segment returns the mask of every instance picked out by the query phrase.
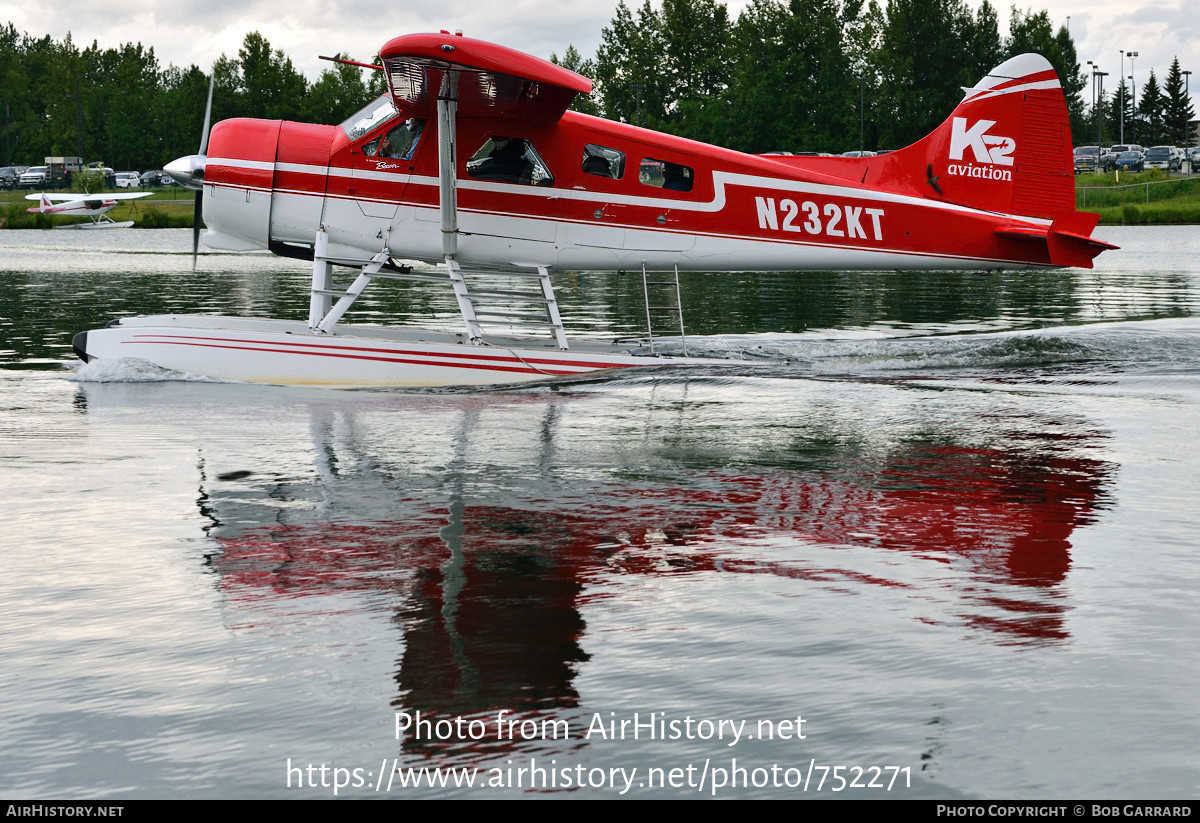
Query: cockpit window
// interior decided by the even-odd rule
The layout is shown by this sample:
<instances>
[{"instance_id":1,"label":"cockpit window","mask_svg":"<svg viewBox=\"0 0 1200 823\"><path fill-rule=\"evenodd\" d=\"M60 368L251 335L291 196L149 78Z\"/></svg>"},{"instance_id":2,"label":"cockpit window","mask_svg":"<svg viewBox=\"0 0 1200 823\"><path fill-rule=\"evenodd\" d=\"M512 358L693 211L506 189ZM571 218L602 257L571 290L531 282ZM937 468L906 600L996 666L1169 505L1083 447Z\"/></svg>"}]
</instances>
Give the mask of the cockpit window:
<instances>
[{"instance_id":1,"label":"cockpit window","mask_svg":"<svg viewBox=\"0 0 1200 823\"><path fill-rule=\"evenodd\" d=\"M363 153L368 156L409 160L414 155L426 122L424 118L411 118L392 128L385 134L371 141L363 146Z\"/></svg>"},{"instance_id":2,"label":"cockpit window","mask_svg":"<svg viewBox=\"0 0 1200 823\"><path fill-rule=\"evenodd\" d=\"M484 180L540 186L552 186L554 182L553 175L529 142L520 138L496 135L488 139L467 163L467 174L473 178Z\"/></svg>"},{"instance_id":3,"label":"cockpit window","mask_svg":"<svg viewBox=\"0 0 1200 823\"><path fill-rule=\"evenodd\" d=\"M585 173L613 179L621 179L625 163L625 156L623 152L594 144L587 144L584 148L582 164L582 169Z\"/></svg>"},{"instance_id":4,"label":"cockpit window","mask_svg":"<svg viewBox=\"0 0 1200 823\"><path fill-rule=\"evenodd\" d=\"M370 103L341 124L341 128L351 140L355 140L364 135L373 128L398 113L393 106L389 95L384 95Z\"/></svg>"},{"instance_id":5,"label":"cockpit window","mask_svg":"<svg viewBox=\"0 0 1200 823\"><path fill-rule=\"evenodd\" d=\"M693 169L676 163L649 158L644 158L640 163L639 179L645 185L681 192L688 192L692 190L695 175Z\"/></svg>"}]
</instances>

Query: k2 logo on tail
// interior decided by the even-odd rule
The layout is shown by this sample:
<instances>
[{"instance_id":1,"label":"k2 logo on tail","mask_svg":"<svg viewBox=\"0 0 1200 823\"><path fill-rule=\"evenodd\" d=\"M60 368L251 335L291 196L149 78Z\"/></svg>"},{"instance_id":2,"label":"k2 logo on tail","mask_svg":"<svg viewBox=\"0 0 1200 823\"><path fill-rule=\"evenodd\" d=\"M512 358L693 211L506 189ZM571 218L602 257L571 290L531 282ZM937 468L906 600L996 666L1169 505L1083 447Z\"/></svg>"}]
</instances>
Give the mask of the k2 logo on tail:
<instances>
[{"instance_id":1,"label":"k2 logo on tail","mask_svg":"<svg viewBox=\"0 0 1200 823\"><path fill-rule=\"evenodd\" d=\"M966 117L953 117L949 155L950 160L964 160L964 150L970 148L977 162L994 165L1011 166L1015 163L1011 153L1015 150L1016 143L1012 138L988 134L988 129L995 125L995 120L979 120L968 128Z\"/></svg>"}]
</instances>

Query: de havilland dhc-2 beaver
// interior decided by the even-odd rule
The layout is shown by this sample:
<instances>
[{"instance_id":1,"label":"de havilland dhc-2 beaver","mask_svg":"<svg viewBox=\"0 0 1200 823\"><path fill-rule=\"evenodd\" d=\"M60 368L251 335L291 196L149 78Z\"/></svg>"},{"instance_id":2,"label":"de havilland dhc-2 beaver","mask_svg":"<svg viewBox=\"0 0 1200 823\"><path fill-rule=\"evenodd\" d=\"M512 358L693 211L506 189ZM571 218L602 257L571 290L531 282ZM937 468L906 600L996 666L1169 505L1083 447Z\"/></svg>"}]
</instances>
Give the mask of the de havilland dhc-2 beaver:
<instances>
[{"instance_id":1,"label":"de havilland dhc-2 beaver","mask_svg":"<svg viewBox=\"0 0 1200 823\"><path fill-rule=\"evenodd\" d=\"M75 336L74 348L84 361L136 357L170 370L251 382L337 386L439 386L517 383L620 368L720 362L685 356L665 356L655 349L647 294L648 341L567 341L551 281L556 271L636 270L672 285L680 335L684 328L677 287L679 271L928 270L1085 267L1112 245L1090 236L1099 216L1076 210L1068 112L1060 83L1048 60L1031 53L1005 61L969 90L947 120L923 140L885 155L857 158L746 154L567 110L576 95L591 93L591 81L558 65L494 44L442 31L392 38L379 53L389 92L338 126L237 118L206 127L199 154L171 162L166 171L197 192L196 243L202 213L207 246L231 250L265 249L314 262L308 321L239 317L166 315L124 318ZM357 297L375 279L435 280L453 289L462 317L462 333L338 323ZM334 266L357 269L352 284L335 287Z\"/></svg>"}]
</instances>

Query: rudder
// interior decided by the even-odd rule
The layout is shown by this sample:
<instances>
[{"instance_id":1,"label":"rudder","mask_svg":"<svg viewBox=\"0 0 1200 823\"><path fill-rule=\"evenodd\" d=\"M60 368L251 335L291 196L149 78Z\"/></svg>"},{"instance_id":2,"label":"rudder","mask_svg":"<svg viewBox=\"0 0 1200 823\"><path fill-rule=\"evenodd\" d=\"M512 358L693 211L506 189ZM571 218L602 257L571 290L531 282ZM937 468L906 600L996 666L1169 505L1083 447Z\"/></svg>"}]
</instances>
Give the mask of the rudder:
<instances>
[{"instance_id":1,"label":"rudder","mask_svg":"<svg viewBox=\"0 0 1200 823\"><path fill-rule=\"evenodd\" d=\"M1053 220L1076 211L1069 117L1061 85L1050 63L1038 54L1023 54L1004 62L969 90L947 120L927 137L897 152L910 174L924 182L923 194L934 199L1004 214Z\"/></svg>"}]
</instances>

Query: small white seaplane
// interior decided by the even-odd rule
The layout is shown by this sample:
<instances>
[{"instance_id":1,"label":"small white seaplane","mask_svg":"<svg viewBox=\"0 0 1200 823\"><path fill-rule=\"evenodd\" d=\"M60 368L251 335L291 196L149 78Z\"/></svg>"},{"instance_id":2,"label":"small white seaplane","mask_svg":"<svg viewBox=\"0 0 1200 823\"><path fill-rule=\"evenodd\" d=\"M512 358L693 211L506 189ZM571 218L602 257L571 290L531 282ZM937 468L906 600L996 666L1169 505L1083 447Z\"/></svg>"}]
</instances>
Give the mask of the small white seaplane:
<instances>
[{"instance_id":1,"label":"small white seaplane","mask_svg":"<svg viewBox=\"0 0 1200 823\"><path fill-rule=\"evenodd\" d=\"M1047 60L1031 53L1010 59L977 83L941 127L908 148L876 157L840 158L749 155L567 110L575 95L590 93L592 81L552 63L491 43L444 32L397 37L379 52L385 72L390 91L337 127L260 119L227 120L203 131L200 152L165 167L179 182L196 190L195 248L203 216L207 246L237 250L264 249L314 262L308 321L207 316L126 317L73 339L81 359L140 358L169 369L252 382L338 386L478 385L532 381L627 367L721 362L663 354L654 347L650 277L675 293L667 308L684 334L678 287L679 270L971 269L1091 267L1094 256L1114 246L1090 236L1099 216L1076 211L1069 120L1060 83ZM648 297L646 342L567 341L551 276L561 270L640 270ZM397 279L440 282L453 290L464 326L459 334L339 323L370 283ZM356 269L353 282L334 285L334 266Z\"/></svg>"},{"instance_id":2,"label":"small white seaplane","mask_svg":"<svg viewBox=\"0 0 1200 823\"><path fill-rule=\"evenodd\" d=\"M26 199L39 202L39 206L27 208L27 212L63 216L88 216L90 221L58 225L53 228L98 229L127 228L134 225L134 221L114 221L106 215L123 200L131 200L149 196L151 192L138 193L92 194L80 193L32 194L26 195Z\"/></svg>"}]
</instances>

